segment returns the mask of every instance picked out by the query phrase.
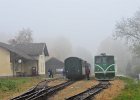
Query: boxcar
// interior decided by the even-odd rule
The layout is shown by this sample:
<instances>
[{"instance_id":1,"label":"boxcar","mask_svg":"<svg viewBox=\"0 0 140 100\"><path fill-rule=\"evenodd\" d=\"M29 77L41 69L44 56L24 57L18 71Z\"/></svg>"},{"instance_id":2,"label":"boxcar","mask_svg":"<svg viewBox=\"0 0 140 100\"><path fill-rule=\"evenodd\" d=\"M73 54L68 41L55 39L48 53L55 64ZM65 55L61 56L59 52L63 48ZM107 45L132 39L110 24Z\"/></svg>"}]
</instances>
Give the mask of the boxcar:
<instances>
[{"instance_id":1,"label":"boxcar","mask_svg":"<svg viewBox=\"0 0 140 100\"><path fill-rule=\"evenodd\" d=\"M114 56L110 55L102 54L98 56L95 56L95 70L94 68L95 78L98 80L113 80L115 76L115 65Z\"/></svg>"},{"instance_id":2,"label":"boxcar","mask_svg":"<svg viewBox=\"0 0 140 100\"><path fill-rule=\"evenodd\" d=\"M85 77L85 66L88 66L89 68L89 64L85 61L77 57L71 57L67 58L64 62L65 62L65 72L66 78L74 80L81 79Z\"/></svg>"}]
</instances>

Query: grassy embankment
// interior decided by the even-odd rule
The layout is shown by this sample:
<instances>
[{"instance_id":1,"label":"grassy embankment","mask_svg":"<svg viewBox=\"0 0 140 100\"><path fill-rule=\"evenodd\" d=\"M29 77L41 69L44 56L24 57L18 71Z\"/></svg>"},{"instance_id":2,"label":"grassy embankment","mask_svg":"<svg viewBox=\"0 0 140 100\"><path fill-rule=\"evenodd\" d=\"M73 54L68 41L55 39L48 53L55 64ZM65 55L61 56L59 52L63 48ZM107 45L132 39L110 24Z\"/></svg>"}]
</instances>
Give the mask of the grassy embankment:
<instances>
[{"instance_id":1,"label":"grassy embankment","mask_svg":"<svg viewBox=\"0 0 140 100\"><path fill-rule=\"evenodd\" d=\"M42 78L36 77L31 77L33 78L29 77L27 78L0 78L0 100L11 98L17 95L18 95L23 92L27 90L32 87L34 86L32 85L36 85L40 80L41 82Z\"/></svg>"},{"instance_id":2,"label":"grassy embankment","mask_svg":"<svg viewBox=\"0 0 140 100\"><path fill-rule=\"evenodd\" d=\"M119 79L123 80L125 83L125 87L122 91L119 96L114 99L115 100L140 100L140 81L137 81L133 79L129 78L120 77Z\"/></svg>"}]
</instances>

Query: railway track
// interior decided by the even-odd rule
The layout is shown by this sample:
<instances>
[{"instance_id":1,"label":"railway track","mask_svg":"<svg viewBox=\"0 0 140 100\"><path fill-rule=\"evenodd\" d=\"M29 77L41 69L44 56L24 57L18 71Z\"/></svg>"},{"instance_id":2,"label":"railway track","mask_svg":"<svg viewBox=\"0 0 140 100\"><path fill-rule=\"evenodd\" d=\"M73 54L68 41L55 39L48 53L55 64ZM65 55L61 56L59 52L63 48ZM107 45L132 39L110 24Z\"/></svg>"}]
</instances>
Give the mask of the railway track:
<instances>
[{"instance_id":1,"label":"railway track","mask_svg":"<svg viewBox=\"0 0 140 100\"><path fill-rule=\"evenodd\" d=\"M52 87L48 87L47 85L48 81L43 81L41 82L35 87L31 89L25 93L10 100L47 100L47 98L48 98L53 94L69 85L75 82L73 81L68 81L58 85Z\"/></svg>"},{"instance_id":2,"label":"railway track","mask_svg":"<svg viewBox=\"0 0 140 100\"><path fill-rule=\"evenodd\" d=\"M92 97L93 99L93 97L104 89L109 88L107 87L111 84L110 83L109 81L99 81L101 82L97 85L93 87L92 87L85 91L71 97L64 99L67 100L91 100Z\"/></svg>"},{"instance_id":3,"label":"railway track","mask_svg":"<svg viewBox=\"0 0 140 100\"><path fill-rule=\"evenodd\" d=\"M30 100L46 100L54 94L60 90L74 83L74 81L67 81L67 82L54 86L47 89L43 92L41 94L37 95L33 98L31 99L27 99Z\"/></svg>"},{"instance_id":4,"label":"railway track","mask_svg":"<svg viewBox=\"0 0 140 100\"><path fill-rule=\"evenodd\" d=\"M30 89L26 92L10 100L24 100L32 95L36 93L40 90L44 88L48 88L48 84L47 86L48 82L54 81L52 80L44 80L40 82L36 85L36 86ZM54 80L56 80L55 78Z\"/></svg>"}]
</instances>

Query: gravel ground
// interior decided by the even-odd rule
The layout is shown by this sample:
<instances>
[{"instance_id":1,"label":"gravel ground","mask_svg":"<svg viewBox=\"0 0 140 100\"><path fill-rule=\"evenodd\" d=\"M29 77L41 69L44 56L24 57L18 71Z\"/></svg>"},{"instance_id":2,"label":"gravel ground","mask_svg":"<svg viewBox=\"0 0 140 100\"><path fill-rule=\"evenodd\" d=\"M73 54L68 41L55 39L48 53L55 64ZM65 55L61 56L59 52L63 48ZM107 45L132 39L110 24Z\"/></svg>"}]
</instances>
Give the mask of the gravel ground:
<instances>
[{"instance_id":1,"label":"gravel ground","mask_svg":"<svg viewBox=\"0 0 140 100\"><path fill-rule=\"evenodd\" d=\"M48 99L51 100L64 100L64 99L79 93L84 91L94 85L97 85L99 82L95 80L81 80L83 81L78 81L75 83L71 85L60 91L52 97ZM123 81L119 80L113 80L115 81L111 81L111 85L112 84L108 89L103 90L100 94L96 95L95 99L98 100L111 100L119 94L124 87L124 85Z\"/></svg>"},{"instance_id":2,"label":"gravel ground","mask_svg":"<svg viewBox=\"0 0 140 100\"><path fill-rule=\"evenodd\" d=\"M86 90L92 86L97 85L99 82L95 80L80 80L82 81L78 81L71 85L60 91L52 97L48 99L50 100L64 100L64 99L77 94ZM113 80L115 81L111 81L111 85L112 84L108 89L103 90L100 94L96 95L96 100L111 100L119 94L124 87L124 85L123 81L119 80ZM48 86L54 86L58 84L60 84L66 81L67 80L62 79L60 80L55 80L48 83ZM8 99L3 99L6 100Z\"/></svg>"},{"instance_id":3,"label":"gravel ground","mask_svg":"<svg viewBox=\"0 0 140 100\"><path fill-rule=\"evenodd\" d=\"M98 84L98 82L94 80L81 80L83 81L78 81L75 83L71 85L60 91L55 95L48 100L63 100L68 97L72 96L86 90L87 89L94 85Z\"/></svg>"},{"instance_id":4,"label":"gravel ground","mask_svg":"<svg viewBox=\"0 0 140 100\"><path fill-rule=\"evenodd\" d=\"M66 82L66 80L61 79L59 80L55 80L48 83L48 86L53 86Z\"/></svg>"},{"instance_id":5,"label":"gravel ground","mask_svg":"<svg viewBox=\"0 0 140 100\"><path fill-rule=\"evenodd\" d=\"M113 80L115 81L111 81L111 86L107 89L103 90L100 94L96 95L96 98L95 96L96 100L111 100L119 94L124 87L124 82L120 80Z\"/></svg>"}]
</instances>

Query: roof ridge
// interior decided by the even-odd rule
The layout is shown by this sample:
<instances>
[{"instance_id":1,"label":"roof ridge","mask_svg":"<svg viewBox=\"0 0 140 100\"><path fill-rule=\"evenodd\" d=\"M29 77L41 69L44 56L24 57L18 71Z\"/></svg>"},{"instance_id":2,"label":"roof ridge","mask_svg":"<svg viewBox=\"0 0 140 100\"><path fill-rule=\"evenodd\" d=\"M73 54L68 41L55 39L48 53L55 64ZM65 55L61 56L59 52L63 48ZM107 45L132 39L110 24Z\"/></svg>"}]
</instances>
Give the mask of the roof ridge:
<instances>
[{"instance_id":1,"label":"roof ridge","mask_svg":"<svg viewBox=\"0 0 140 100\"><path fill-rule=\"evenodd\" d=\"M48 52L47 48L46 43L28 43L26 46L26 43L18 44L14 45L10 45L5 43L0 42L0 46L4 48L17 54L25 58L31 59L35 59L34 56L38 56L42 54L42 52L44 52L46 57L47 56L49 55Z\"/></svg>"},{"instance_id":2,"label":"roof ridge","mask_svg":"<svg viewBox=\"0 0 140 100\"><path fill-rule=\"evenodd\" d=\"M0 43L0 47L2 47L8 50L9 51L13 52L19 55L20 56L21 56L27 59L34 59L32 57L23 52L21 52L18 50L17 50L11 45L1 42Z\"/></svg>"},{"instance_id":3,"label":"roof ridge","mask_svg":"<svg viewBox=\"0 0 140 100\"><path fill-rule=\"evenodd\" d=\"M37 56L41 54L42 54L42 52L45 52L45 55L48 56L49 55L47 49L46 43L29 43L25 44L27 43L24 43L20 44L14 45L15 48L22 51L23 52L24 52L30 56ZM44 50L45 50L46 51L44 51Z\"/></svg>"},{"instance_id":4,"label":"roof ridge","mask_svg":"<svg viewBox=\"0 0 140 100\"><path fill-rule=\"evenodd\" d=\"M55 57L52 57L47 60L49 61L54 59L61 62L64 62L59 59ZM47 62L47 61L46 60L46 62Z\"/></svg>"}]
</instances>

